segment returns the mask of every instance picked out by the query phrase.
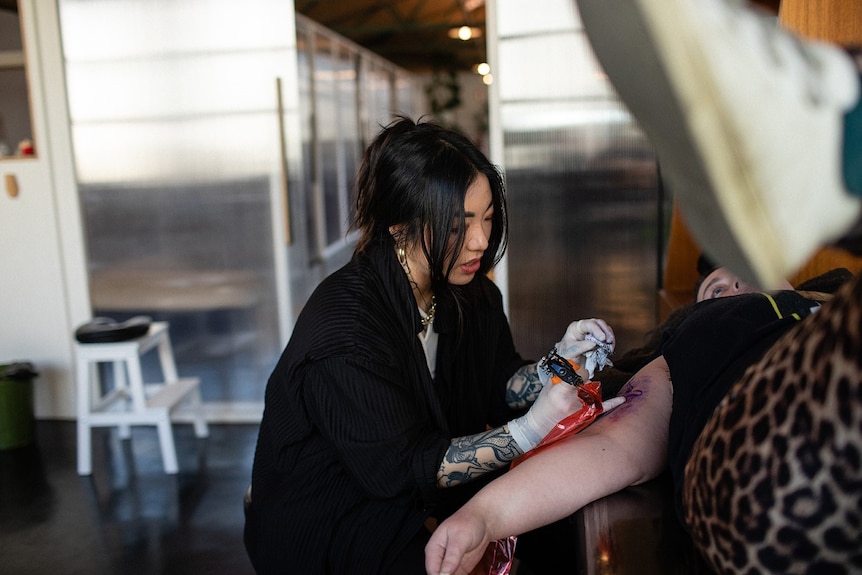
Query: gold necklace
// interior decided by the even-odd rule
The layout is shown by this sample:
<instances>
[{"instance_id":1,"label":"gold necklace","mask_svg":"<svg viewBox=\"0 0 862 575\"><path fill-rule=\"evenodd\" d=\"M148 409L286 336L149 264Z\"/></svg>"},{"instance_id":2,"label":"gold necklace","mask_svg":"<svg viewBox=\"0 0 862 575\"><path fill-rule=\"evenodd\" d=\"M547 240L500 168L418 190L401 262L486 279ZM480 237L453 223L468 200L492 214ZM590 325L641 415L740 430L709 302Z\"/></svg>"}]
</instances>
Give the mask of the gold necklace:
<instances>
[{"instance_id":1,"label":"gold necklace","mask_svg":"<svg viewBox=\"0 0 862 575\"><path fill-rule=\"evenodd\" d=\"M421 323L423 328L427 328L433 321L435 316L436 310L436 298L434 294L432 294L431 299L431 303L430 307L425 311L426 315L420 318Z\"/></svg>"},{"instance_id":2,"label":"gold necklace","mask_svg":"<svg viewBox=\"0 0 862 575\"><path fill-rule=\"evenodd\" d=\"M425 301L425 299L418 287L418 284L413 280L411 271L404 246L397 246L396 251L399 263L404 269L412 288L417 291L420 297ZM424 330L433 322L436 311L436 297L432 292L430 306L426 305L425 316L420 318Z\"/></svg>"}]
</instances>

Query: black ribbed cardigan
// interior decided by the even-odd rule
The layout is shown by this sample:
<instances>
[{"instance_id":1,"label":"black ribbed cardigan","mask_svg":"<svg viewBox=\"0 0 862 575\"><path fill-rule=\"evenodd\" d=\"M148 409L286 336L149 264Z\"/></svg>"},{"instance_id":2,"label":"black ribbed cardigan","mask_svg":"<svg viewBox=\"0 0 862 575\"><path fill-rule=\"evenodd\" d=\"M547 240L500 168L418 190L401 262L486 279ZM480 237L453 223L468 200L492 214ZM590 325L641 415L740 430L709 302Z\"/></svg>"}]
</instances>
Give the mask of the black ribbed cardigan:
<instances>
[{"instance_id":1,"label":"black ribbed cardigan","mask_svg":"<svg viewBox=\"0 0 862 575\"><path fill-rule=\"evenodd\" d=\"M438 490L435 475L452 438L477 433L502 424L513 415L505 406L505 383L525 361L516 352L498 288L483 275L460 289L460 312L452 299L440 298L434 326L439 335L436 376L432 381L418 333L422 330L416 303L391 241L366 250L323 281L310 298L299 317L292 336L267 384L265 409L254 458L251 507L246 520L246 547L259 573L381 573L421 528L428 515L446 516L476 491L476 484Z\"/></svg>"}]
</instances>

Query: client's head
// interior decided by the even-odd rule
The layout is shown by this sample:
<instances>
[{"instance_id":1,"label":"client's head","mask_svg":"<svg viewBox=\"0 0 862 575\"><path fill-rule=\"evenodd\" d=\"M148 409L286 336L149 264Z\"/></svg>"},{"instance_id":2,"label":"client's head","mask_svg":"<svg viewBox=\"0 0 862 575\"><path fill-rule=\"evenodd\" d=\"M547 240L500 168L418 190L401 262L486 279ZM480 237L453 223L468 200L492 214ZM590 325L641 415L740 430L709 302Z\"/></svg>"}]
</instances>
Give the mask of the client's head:
<instances>
[{"instance_id":1,"label":"client's head","mask_svg":"<svg viewBox=\"0 0 862 575\"><path fill-rule=\"evenodd\" d=\"M726 267L716 267L702 255L698 262L698 270L702 278L697 285L696 294L696 301L700 302L709 299L713 299L763 291L760 287L746 283ZM793 289L791 283L784 281L785 285L778 289Z\"/></svg>"},{"instance_id":2,"label":"client's head","mask_svg":"<svg viewBox=\"0 0 862 575\"><path fill-rule=\"evenodd\" d=\"M760 291L759 289L746 283L741 280L727 268L719 267L707 275L700 284L697 290L696 301L699 302L709 299L713 299Z\"/></svg>"}]
</instances>

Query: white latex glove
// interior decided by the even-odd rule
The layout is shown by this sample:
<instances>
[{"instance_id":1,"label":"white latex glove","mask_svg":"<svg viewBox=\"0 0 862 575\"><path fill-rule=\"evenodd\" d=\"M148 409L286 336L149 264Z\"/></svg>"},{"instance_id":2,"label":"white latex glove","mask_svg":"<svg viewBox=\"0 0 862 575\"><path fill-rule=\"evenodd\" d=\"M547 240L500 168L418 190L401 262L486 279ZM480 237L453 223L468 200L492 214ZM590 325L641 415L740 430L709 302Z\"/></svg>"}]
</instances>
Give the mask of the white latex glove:
<instances>
[{"instance_id":1,"label":"white latex glove","mask_svg":"<svg viewBox=\"0 0 862 575\"><path fill-rule=\"evenodd\" d=\"M598 350L602 353L596 353L596 349L600 342L608 345L611 353L615 345L615 337L612 329L604 320L593 318L574 321L569 325L563 337L555 346L559 355L585 369L590 380L594 377L596 366L600 369L607 365L612 365L607 358L607 350ZM537 372L542 383L546 386L551 376L543 369L537 366Z\"/></svg>"},{"instance_id":2,"label":"white latex glove","mask_svg":"<svg viewBox=\"0 0 862 575\"><path fill-rule=\"evenodd\" d=\"M578 391L576 387L565 384L545 386L534 403L526 414L509 422L508 426L510 433L519 446L525 453L536 446L554 427L558 422L581 408L583 403L578 396Z\"/></svg>"}]
</instances>

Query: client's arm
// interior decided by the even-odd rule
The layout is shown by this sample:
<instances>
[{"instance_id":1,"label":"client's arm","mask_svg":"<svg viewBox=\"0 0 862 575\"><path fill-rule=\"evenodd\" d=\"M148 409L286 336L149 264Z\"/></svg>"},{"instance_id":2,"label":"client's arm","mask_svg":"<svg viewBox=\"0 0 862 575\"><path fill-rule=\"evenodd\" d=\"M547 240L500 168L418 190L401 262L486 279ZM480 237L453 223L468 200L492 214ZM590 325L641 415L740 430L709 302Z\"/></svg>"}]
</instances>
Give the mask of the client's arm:
<instances>
[{"instance_id":1,"label":"client's arm","mask_svg":"<svg viewBox=\"0 0 862 575\"><path fill-rule=\"evenodd\" d=\"M566 517L588 503L628 486L644 482L657 476L665 465L669 421L672 404L672 389L666 361L661 356L638 372L620 392L627 401L578 434L531 458L484 488L463 507L435 530L426 548L426 570L431 574L468 573L479 560L490 541L528 531Z\"/></svg>"}]
</instances>

